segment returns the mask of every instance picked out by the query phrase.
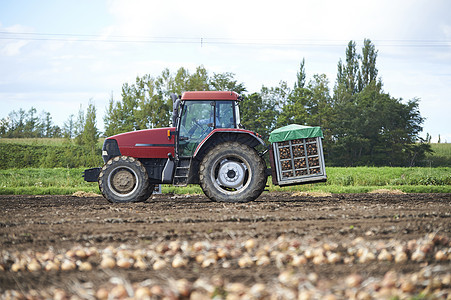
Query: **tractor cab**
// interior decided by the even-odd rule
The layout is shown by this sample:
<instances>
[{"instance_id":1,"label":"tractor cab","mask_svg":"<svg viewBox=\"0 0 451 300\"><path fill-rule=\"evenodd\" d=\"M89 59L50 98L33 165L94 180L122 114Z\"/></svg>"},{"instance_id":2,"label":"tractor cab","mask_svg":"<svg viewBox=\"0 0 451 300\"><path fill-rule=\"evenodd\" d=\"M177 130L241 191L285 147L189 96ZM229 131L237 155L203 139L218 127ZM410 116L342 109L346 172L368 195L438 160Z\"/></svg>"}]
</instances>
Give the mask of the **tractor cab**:
<instances>
[{"instance_id":1,"label":"tractor cab","mask_svg":"<svg viewBox=\"0 0 451 300\"><path fill-rule=\"evenodd\" d=\"M174 124L176 126L178 135L177 142L177 153L179 157L192 157L197 147L210 133L216 129L234 129L238 128L240 123L238 102L239 98L238 94L231 92L184 92L180 100L176 100Z\"/></svg>"}]
</instances>

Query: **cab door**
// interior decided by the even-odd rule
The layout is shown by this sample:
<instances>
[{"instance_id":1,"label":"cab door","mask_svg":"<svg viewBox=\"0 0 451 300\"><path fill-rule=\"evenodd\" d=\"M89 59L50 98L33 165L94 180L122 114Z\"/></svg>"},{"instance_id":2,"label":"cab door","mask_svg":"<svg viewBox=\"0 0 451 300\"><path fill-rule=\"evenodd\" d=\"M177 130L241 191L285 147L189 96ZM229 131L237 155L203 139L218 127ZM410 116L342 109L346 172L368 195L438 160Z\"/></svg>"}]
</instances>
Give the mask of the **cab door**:
<instances>
[{"instance_id":1,"label":"cab door","mask_svg":"<svg viewBox=\"0 0 451 300\"><path fill-rule=\"evenodd\" d=\"M215 119L215 101L185 101L182 105L182 109L180 121L178 125L178 132L179 136L178 140L177 153L179 157L192 157L193 153L200 142L214 129L215 125L214 119Z\"/></svg>"}]
</instances>

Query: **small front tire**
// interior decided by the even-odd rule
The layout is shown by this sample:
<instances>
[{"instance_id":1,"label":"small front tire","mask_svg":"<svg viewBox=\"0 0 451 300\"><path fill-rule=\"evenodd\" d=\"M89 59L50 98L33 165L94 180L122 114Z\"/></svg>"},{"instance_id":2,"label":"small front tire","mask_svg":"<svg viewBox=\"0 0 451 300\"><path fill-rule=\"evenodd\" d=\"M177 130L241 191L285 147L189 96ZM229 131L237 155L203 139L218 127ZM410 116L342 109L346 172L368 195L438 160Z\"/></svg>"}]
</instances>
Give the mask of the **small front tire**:
<instances>
[{"instance_id":1,"label":"small front tire","mask_svg":"<svg viewBox=\"0 0 451 300\"><path fill-rule=\"evenodd\" d=\"M150 196L154 189L154 185L150 184L146 170L143 166L140 161L132 157L126 156L118 156L109 160L102 168L98 181L100 190L105 198L112 203L145 202Z\"/></svg>"}]
</instances>

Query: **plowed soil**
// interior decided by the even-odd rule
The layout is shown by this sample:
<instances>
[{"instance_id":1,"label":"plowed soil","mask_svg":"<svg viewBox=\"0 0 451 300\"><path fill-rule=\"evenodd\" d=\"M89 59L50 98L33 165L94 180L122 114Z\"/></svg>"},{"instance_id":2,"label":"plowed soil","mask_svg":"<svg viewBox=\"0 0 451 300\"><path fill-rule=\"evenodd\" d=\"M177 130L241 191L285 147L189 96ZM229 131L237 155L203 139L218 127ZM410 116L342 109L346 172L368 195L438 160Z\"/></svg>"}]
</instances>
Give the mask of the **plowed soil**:
<instances>
[{"instance_id":1,"label":"plowed soil","mask_svg":"<svg viewBox=\"0 0 451 300\"><path fill-rule=\"evenodd\" d=\"M14 253L43 253L50 250L59 253L79 247L94 247L98 249L125 247L132 250L151 247L173 241L187 242L191 245L199 241L211 243L244 243L253 238L258 246L273 243L282 237L291 242L295 240L304 245L331 243L343 247L360 238L368 242L377 241L383 243L400 242L405 245L408 241L422 239L433 234L449 238L451 229L451 194L338 194L327 197L294 196L289 193L265 193L255 201L244 204L229 204L212 202L203 195L185 196L163 194L154 196L145 203L111 204L101 197L82 198L70 196L0 196L0 239L3 269L0 273L0 292L12 289L22 291L33 289L41 290L56 287L64 289L74 285L89 282L96 286L105 285L113 274L133 283L151 279L163 285L169 278L176 279L184 278L192 282L202 277L209 278L215 274L219 274L231 282L241 282L249 286L258 282L269 284L280 274L280 267L273 263L262 266L241 267L233 262L227 269L218 264L202 268L191 259L186 266L179 268L169 266L160 270L131 268L127 269L116 268L106 271L100 268L100 256L90 261L93 267L92 271L47 271L43 269L33 272L12 270ZM313 272L321 278L336 281L352 273L357 273L364 277L383 277L390 269L402 273L416 272L427 264L440 266L441 273L450 273L449 260L442 263L427 259L420 263L391 263L375 260L365 263L355 263L315 264L309 261L300 269L307 274ZM449 245L445 242L442 246L444 252L449 252Z\"/></svg>"}]
</instances>

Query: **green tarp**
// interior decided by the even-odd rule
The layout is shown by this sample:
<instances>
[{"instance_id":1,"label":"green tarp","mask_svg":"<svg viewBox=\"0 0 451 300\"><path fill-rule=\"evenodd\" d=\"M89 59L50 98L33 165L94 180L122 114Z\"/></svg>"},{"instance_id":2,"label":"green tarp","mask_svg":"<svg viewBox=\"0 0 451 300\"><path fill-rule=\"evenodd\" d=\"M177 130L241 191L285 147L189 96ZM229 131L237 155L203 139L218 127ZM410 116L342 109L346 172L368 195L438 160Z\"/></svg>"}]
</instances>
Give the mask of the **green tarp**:
<instances>
[{"instance_id":1,"label":"green tarp","mask_svg":"<svg viewBox=\"0 0 451 300\"><path fill-rule=\"evenodd\" d=\"M295 124L292 124L276 129L270 133L269 141L270 143L279 142L298 139L304 138L323 137L322 131L320 127L316 127L306 126Z\"/></svg>"}]
</instances>

